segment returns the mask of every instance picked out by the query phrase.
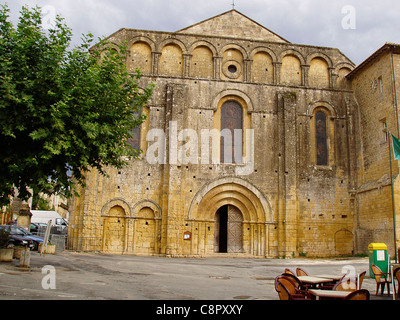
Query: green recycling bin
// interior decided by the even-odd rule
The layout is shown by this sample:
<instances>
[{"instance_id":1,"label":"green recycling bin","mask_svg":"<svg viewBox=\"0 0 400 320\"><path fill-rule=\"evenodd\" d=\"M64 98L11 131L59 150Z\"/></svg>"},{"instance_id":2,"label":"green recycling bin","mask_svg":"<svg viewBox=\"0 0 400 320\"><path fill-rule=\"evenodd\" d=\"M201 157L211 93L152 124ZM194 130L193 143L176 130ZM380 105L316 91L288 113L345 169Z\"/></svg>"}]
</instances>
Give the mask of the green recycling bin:
<instances>
[{"instance_id":1,"label":"green recycling bin","mask_svg":"<svg viewBox=\"0 0 400 320\"><path fill-rule=\"evenodd\" d=\"M369 266L370 276L371 278L375 278L371 268L372 263L373 264L377 266L381 269L383 273L387 273L388 271L388 261L387 248L386 244L382 243L372 243L368 245L369 257Z\"/></svg>"}]
</instances>

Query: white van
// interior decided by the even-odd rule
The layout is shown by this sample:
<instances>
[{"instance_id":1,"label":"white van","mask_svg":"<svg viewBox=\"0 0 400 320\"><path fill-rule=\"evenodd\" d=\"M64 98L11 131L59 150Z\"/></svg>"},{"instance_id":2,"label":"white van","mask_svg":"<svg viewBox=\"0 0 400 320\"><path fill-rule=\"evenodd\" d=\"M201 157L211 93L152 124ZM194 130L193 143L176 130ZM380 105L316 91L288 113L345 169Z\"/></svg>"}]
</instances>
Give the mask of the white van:
<instances>
[{"instance_id":1,"label":"white van","mask_svg":"<svg viewBox=\"0 0 400 320\"><path fill-rule=\"evenodd\" d=\"M31 223L42 223L47 224L51 219L51 226L55 228L57 231L57 233L66 233L68 227L68 223L58 212L54 211L35 210L31 210L32 215L31 219Z\"/></svg>"}]
</instances>

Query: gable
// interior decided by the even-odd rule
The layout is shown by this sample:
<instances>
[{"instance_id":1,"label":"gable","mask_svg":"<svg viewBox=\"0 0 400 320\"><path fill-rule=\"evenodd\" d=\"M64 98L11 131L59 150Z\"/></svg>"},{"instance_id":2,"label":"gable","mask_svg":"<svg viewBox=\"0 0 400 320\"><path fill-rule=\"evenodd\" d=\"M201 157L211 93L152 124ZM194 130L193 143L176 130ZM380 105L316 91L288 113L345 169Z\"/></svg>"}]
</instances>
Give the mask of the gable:
<instances>
[{"instance_id":1,"label":"gable","mask_svg":"<svg viewBox=\"0 0 400 320\"><path fill-rule=\"evenodd\" d=\"M235 10L232 10L227 12L177 31L177 33L196 34L209 35L213 36L228 37L265 41L289 43L288 41L249 18Z\"/></svg>"}]
</instances>

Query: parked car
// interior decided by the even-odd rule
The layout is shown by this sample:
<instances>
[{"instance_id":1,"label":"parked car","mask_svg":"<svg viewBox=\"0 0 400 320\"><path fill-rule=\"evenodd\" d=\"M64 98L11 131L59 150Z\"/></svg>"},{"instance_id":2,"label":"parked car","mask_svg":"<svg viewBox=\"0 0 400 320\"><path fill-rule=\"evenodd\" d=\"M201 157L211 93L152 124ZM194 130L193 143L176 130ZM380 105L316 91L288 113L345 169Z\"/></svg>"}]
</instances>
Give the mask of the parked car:
<instances>
[{"instance_id":1,"label":"parked car","mask_svg":"<svg viewBox=\"0 0 400 320\"><path fill-rule=\"evenodd\" d=\"M47 226L47 224L43 223L31 223L30 226L30 232L35 235L42 234L44 234L46 230Z\"/></svg>"},{"instance_id":2,"label":"parked car","mask_svg":"<svg viewBox=\"0 0 400 320\"><path fill-rule=\"evenodd\" d=\"M30 248L31 251L34 247L34 244L32 240L28 238L27 237L24 233L20 231L15 228L13 228L14 226L5 225L1 225L0 228L2 228L10 230L9 239L9 245L14 246L26 246Z\"/></svg>"},{"instance_id":3,"label":"parked car","mask_svg":"<svg viewBox=\"0 0 400 320\"><path fill-rule=\"evenodd\" d=\"M19 227L11 226L11 230L16 229L18 229L14 231L19 234L19 232L21 232L25 234L26 238L27 238L33 241L34 246L32 250L38 250L39 244L43 242L44 240L42 237L35 235L21 227Z\"/></svg>"}]
</instances>

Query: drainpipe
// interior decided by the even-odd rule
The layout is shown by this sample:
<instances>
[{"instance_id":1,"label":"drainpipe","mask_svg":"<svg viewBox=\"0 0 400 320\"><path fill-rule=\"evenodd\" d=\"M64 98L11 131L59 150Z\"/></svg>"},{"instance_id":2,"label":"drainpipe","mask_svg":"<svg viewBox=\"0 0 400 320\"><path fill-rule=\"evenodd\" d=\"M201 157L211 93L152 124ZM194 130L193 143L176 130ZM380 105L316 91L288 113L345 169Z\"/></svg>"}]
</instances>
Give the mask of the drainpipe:
<instances>
[{"instance_id":1,"label":"drainpipe","mask_svg":"<svg viewBox=\"0 0 400 320\"><path fill-rule=\"evenodd\" d=\"M397 91L397 87L395 74L394 61L393 52L392 50L391 55L392 71L393 83L394 89L393 87L394 93L394 103L396 115L397 125L397 135L399 138L400 133L399 124L399 119L398 104Z\"/></svg>"},{"instance_id":2,"label":"drainpipe","mask_svg":"<svg viewBox=\"0 0 400 320\"><path fill-rule=\"evenodd\" d=\"M397 133L398 137L400 136L399 123L398 101L397 98L397 89L394 64L394 58L393 51L392 49L391 55L393 83L394 85L394 100L395 108L397 123ZM398 262L399 256L398 258L397 251L397 247L396 226L396 216L394 199L393 188L394 188L393 181L393 176L392 179L392 188L393 216L394 236L395 261ZM392 151L393 150L389 150L390 156ZM389 137L390 141L391 137ZM390 146L390 142L389 140L389 144ZM392 173L392 169L391 167L391 171ZM392 162L391 165L392 167Z\"/></svg>"}]
</instances>

